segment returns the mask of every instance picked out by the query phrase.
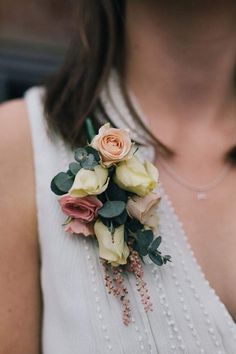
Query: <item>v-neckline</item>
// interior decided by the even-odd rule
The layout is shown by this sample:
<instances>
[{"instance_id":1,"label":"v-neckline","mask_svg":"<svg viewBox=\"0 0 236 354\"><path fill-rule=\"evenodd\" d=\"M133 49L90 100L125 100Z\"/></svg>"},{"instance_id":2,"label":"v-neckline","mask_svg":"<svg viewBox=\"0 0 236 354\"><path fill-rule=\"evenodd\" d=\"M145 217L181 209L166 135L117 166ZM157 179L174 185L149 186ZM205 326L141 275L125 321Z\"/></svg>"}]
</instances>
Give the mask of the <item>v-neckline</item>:
<instances>
[{"instance_id":1,"label":"v-neckline","mask_svg":"<svg viewBox=\"0 0 236 354\"><path fill-rule=\"evenodd\" d=\"M133 118L129 111L121 91L120 81L119 76L116 70L112 70L109 79L105 88L102 92L100 97L108 112L112 111L114 116L109 117L116 127L118 125L121 127L130 129L134 140L138 141L141 135L137 133L137 129L135 129L135 123ZM184 226L178 215L171 199L165 189L162 183L160 183L163 197L168 201L167 205L170 214L175 220L179 228L183 241L191 259L195 265L196 270L206 284L209 293L212 293L221 311L222 306L231 324L229 325L236 330L236 323L225 305L217 294L214 288L210 284L194 253L187 234L184 228ZM144 125L147 121L147 120L142 110L136 97L132 91L128 88L128 94ZM152 146L149 144L141 147L143 148L139 149L144 151L141 154L144 159L153 160L155 154ZM147 138L144 130L143 141Z\"/></svg>"},{"instance_id":2,"label":"v-neckline","mask_svg":"<svg viewBox=\"0 0 236 354\"><path fill-rule=\"evenodd\" d=\"M236 331L236 323L228 309L224 303L220 298L216 291L211 285L206 275L196 257L190 242L189 239L188 235L185 229L184 225L179 216L170 197L166 191L164 187L162 182L160 180L160 186L162 197L163 198L167 201L167 206L170 214L175 220L177 224L184 243L191 259L195 265L196 270L200 275L203 280L206 284L209 292L211 292L219 306L219 307L223 307L227 316L231 321Z\"/></svg>"}]
</instances>

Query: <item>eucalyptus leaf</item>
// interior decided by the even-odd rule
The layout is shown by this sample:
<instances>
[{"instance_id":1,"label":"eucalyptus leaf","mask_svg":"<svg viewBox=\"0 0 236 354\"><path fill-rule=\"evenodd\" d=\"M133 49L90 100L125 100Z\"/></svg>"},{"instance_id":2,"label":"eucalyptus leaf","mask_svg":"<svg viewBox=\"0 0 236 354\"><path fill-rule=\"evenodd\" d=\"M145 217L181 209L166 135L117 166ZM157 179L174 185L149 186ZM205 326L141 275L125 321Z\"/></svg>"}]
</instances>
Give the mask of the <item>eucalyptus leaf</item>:
<instances>
[{"instance_id":1,"label":"eucalyptus leaf","mask_svg":"<svg viewBox=\"0 0 236 354\"><path fill-rule=\"evenodd\" d=\"M110 228L111 222L111 221L112 220L108 219L102 217L99 217L99 220L108 228Z\"/></svg>"},{"instance_id":2,"label":"eucalyptus leaf","mask_svg":"<svg viewBox=\"0 0 236 354\"><path fill-rule=\"evenodd\" d=\"M66 174L71 177L74 177L74 174L69 170L71 169L67 170Z\"/></svg>"},{"instance_id":3,"label":"eucalyptus leaf","mask_svg":"<svg viewBox=\"0 0 236 354\"><path fill-rule=\"evenodd\" d=\"M170 255L166 255L164 256L163 257L163 261L165 265L168 261L171 262L173 262L171 260L171 256Z\"/></svg>"},{"instance_id":4,"label":"eucalyptus leaf","mask_svg":"<svg viewBox=\"0 0 236 354\"><path fill-rule=\"evenodd\" d=\"M134 218L130 219L129 220L127 223L127 229L131 231L132 233L136 233L138 230L142 230L144 228L143 224L140 223L140 221Z\"/></svg>"},{"instance_id":5,"label":"eucalyptus leaf","mask_svg":"<svg viewBox=\"0 0 236 354\"><path fill-rule=\"evenodd\" d=\"M117 226L124 225L126 223L128 216L126 209L121 214L113 219L114 224Z\"/></svg>"},{"instance_id":6,"label":"eucalyptus leaf","mask_svg":"<svg viewBox=\"0 0 236 354\"><path fill-rule=\"evenodd\" d=\"M109 200L117 200L127 202L128 198L127 192L123 190L114 183L111 181L106 191L107 197L108 195Z\"/></svg>"},{"instance_id":7,"label":"eucalyptus leaf","mask_svg":"<svg viewBox=\"0 0 236 354\"><path fill-rule=\"evenodd\" d=\"M52 191L57 194L60 195L66 194L69 191L73 184L74 178L74 176L72 176L64 172L60 172L60 173L56 175L53 179L51 183L51 187ZM58 193L55 192L60 192Z\"/></svg>"},{"instance_id":8,"label":"eucalyptus leaf","mask_svg":"<svg viewBox=\"0 0 236 354\"><path fill-rule=\"evenodd\" d=\"M82 168L90 170L94 170L94 167L98 165L98 163L95 158L93 154L89 154L89 156L88 154L85 160L80 162Z\"/></svg>"},{"instance_id":9,"label":"eucalyptus leaf","mask_svg":"<svg viewBox=\"0 0 236 354\"><path fill-rule=\"evenodd\" d=\"M153 239L153 232L150 230L145 230L143 231L139 230L136 234L136 238L134 243L134 247L138 252L141 256L146 256L148 253L148 249Z\"/></svg>"},{"instance_id":10,"label":"eucalyptus leaf","mask_svg":"<svg viewBox=\"0 0 236 354\"><path fill-rule=\"evenodd\" d=\"M81 168L81 167L80 163L73 162L69 164L69 171L75 176Z\"/></svg>"},{"instance_id":11,"label":"eucalyptus leaf","mask_svg":"<svg viewBox=\"0 0 236 354\"><path fill-rule=\"evenodd\" d=\"M154 263L159 266L162 266L164 262L163 259L163 257L161 255L156 252L154 252L150 251L148 254L150 258L153 262Z\"/></svg>"},{"instance_id":12,"label":"eucalyptus leaf","mask_svg":"<svg viewBox=\"0 0 236 354\"><path fill-rule=\"evenodd\" d=\"M63 192L57 188L56 184L54 182L54 178L51 182L51 183L50 187L53 193L60 196L65 194L67 193Z\"/></svg>"},{"instance_id":13,"label":"eucalyptus leaf","mask_svg":"<svg viewBox=\"0 0 236 354\"><path fill-rule=\"evenodd\" d=\"M85 148L78 148L75 150L74 157L77 162L80 162L85 161L86 158L88 154Z\"/></svg>"},{"instance_id":14,"label":"eucalyptus leaf","mask_svg":"<svg viewBox=\"0 0 236 354\"><path fill-rule=\"evenodd\" d=\"M90 145L86 146L85 148L88 154L92 154L97 162L100 162L100 156L97 150L95 149Z\"/></svg>"},{"instance_id":15,"label":"eucalyptus leaf","mask_svg":"<svg viewBox=\"0 0 236 354\"><path fill-rule=\"evenodd\" d=\"M161 243L162 239L161 236L159 236L155 239L154 239L150 246L150 249L153 251L157 250L157 249Z\"/></svg>"},{"instance_id":16,"label":"eucalyptus leaf","mask_svg":"<svg viewBox=\"0 0 236 354\"><path fill-rule=\"evenodd\" d=\"M107 201L98 211L98 215L104 218L111 219L119 216L124 212L126 205L123 201Z\"/></svg>"}]
</instances>

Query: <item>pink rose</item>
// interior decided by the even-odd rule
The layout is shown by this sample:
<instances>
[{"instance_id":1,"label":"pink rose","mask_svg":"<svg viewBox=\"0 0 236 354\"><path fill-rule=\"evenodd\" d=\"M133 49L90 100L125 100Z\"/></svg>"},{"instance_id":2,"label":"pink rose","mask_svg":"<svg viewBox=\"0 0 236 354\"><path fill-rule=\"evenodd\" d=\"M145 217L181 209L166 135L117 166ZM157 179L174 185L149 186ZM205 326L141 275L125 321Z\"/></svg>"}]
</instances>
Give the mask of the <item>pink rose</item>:
<instances>
[{"instance_id":1,"label":"pink rose","mask_svg":"<svg viewBox=\"0 0 236 354\"><path fill-rule=\"evenodd\" d=\"M80 234L87 237L87 236L94 235L94 231L93 224L91 223L83 223L78 220L78 219L72 219L65 227L65 232L68 232L74 234Z\"/></svg>"},{"instance_id":2,"label":"pink rose","mask_svg":"<svg viewBox=\"0 0 236 354\"><path fill-rule=\"evenodd\" d=\"M73 218L77 219L81 222L85 223L89 223L93 221L97 216L98 209L102 207L102 203L99 199L94 196L89 196L78 198L80 197L73 197L67 194L67 195L62 196L59 200L59 202L63 212L67 215Z\"/></svg>"},{"instance_id":3,"label":"pink rose","mask_svg":"<svg viewBox=\"0 0 236 354\"><path fill-rule=\"evenodd\" d=\"M98 135L95 136L90 145L97 150L100 154L102 160L102 164L108 167L115 163L129 159L132 155L132 144L130 136L128 131L124 129L111 128L109 122L100 128Z\"/></svg>"},{"instance_id":4,"label":"pink rose","mask_svg":"<svg viewBox=\"0 0 236 354\"><path fill-rule=\"evenodd\" d=\"M154 193L149 193L149 194L142 198L138 196L134 196L130 198L129 199L127 205L127 211L131 217L132 217L138 220L144 225L149 227L155 230L157 229L158 219L156 212L156 207L160 200L161 199L159 194L152 192Z\"/></svg>"}]
</instances>

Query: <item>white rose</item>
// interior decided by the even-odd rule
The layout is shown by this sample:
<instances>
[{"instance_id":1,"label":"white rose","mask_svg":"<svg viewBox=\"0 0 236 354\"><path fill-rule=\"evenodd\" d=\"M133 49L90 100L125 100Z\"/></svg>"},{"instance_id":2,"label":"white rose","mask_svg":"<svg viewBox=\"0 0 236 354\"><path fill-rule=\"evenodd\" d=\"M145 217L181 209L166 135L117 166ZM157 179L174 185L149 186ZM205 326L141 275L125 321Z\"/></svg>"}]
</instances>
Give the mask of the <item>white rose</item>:
<instances>
[{"instance_id":1,"label":"white rose","mask_svg":"<svg viewBox=\"0 0 236 354\"><path fill-rule=\"evenodd\" d=\"M95 166L94 170L80 169L76 175L74 182L68 194L74 197L84 197L88 195L97 195L103 193L106 189L108 185L109 181L108 174L108 170L100 165L96 165L98 166Z\"/></svg>"},{"instance_id":2,"label":"white rose","mask_svg":"<svg viewBox=\"0 0 236 354\"><path fill-rule=\"evenodd\" d=\"M114 266L119 266L127 263L127 258L129 255L129 249L124 239L124 224L116 228L115 229L113 236L109 230L101 221L97 220L94 226L94 231L99 243L99 254L100 258L106 260Z\"/></svg>"}]
</instances>

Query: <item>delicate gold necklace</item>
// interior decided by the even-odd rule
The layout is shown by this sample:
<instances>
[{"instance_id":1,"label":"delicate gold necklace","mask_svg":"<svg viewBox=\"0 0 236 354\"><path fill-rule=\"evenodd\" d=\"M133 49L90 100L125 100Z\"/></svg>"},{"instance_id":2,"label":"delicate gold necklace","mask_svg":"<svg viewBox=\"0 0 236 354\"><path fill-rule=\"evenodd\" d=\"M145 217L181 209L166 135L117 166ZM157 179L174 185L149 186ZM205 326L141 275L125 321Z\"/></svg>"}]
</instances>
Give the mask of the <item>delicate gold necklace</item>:
<instances>
[{"instance_id":1,"label":"delicate gold necklace","mask_svg":"<svg viewBox=\"0 0 236 354\"><path fill-rule=\"evenodd\" d=\"M207 193L215 188L224 180L228 173L230 169L230 165L225 165L221 172L209 183L205 185L197 186L194 185L185 180L182 176L180 176L165 162L160 159L158 159L157 163L159 163L163 168L168 175L177 183L186 189L195 193L196 197L196 199L200 201L202 200L206 200L207 198Z\"/></svg>"}]
</instances>

